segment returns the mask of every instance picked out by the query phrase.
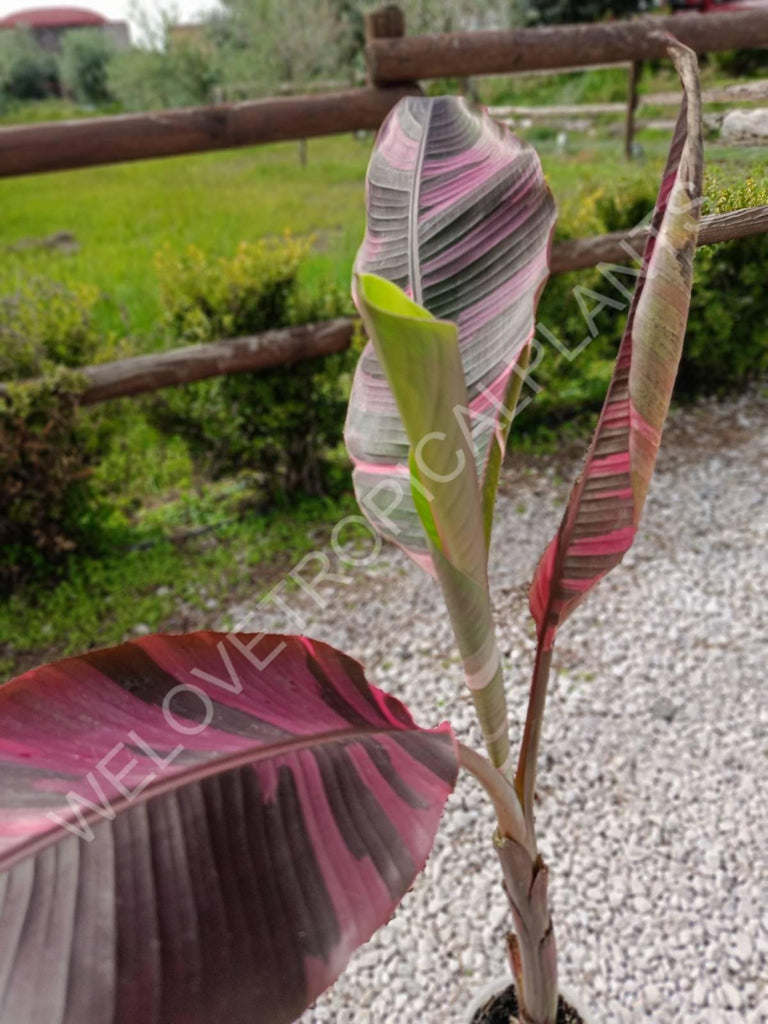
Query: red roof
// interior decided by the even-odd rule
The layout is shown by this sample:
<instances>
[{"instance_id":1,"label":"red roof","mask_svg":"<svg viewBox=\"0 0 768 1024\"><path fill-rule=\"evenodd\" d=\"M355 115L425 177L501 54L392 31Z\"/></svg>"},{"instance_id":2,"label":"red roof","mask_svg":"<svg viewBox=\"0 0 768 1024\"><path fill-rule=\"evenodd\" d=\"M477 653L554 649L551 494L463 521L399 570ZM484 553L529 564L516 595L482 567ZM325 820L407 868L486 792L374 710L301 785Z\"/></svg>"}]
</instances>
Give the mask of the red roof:
<instances>
[{"instance_id":1,"label":"red roof","mask_svg":"<svg viewBox=\"0 0 768 1024\"><path fill-rule=\"evenodd\" d=\"M97 13L87 9L72 7L41 7L25 9L8 15L0 20L0 28L30 27L35 28L69 28L102 25L107 23L107 19Z\"/></svg>"}]
</instances>

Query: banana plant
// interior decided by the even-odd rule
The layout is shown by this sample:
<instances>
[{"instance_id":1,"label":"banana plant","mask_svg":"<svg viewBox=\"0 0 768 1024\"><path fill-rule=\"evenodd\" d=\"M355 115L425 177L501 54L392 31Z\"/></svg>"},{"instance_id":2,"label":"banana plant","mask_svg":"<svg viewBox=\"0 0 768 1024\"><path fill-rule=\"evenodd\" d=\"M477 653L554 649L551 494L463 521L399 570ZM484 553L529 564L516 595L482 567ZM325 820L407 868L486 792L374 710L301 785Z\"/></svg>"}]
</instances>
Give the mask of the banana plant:
<instances>
[{"instance_id":1,"label":"banana plant","mask_svg":"<svg viewBox=\"0 0 768 1024\"><path fill-rule=\"evenodd\" d=\"M538 852L534 818L537 756L549 669L556 633L590 588L619 561L636 534L670 398L687 319L701 188L701 131L695 56L670 40L685 93L615 373L585 465L557 533L536 570L530 602L539 640L521 749L511 750L505 692L488 588L488 554L499 469L533 338L536 300L546 278L555 208L534 151L484 114L456 98L406 98L395 108L380 133L368 173L368 229L356 263L353 292L370 339L355 375L346 431L359 503L373 525L439 581L485 739L487 757L459 743L448 724L421 729L400 701L373 686L357 661L307 637L205 633L148 637L32 670L0 688L0 1024L288 1024L342 972L352 952L388 920L424 865L460 766L478 778L497 814L494 844L511 909L510 951L521 1017L526 1024L555 1024L558 996L555 941L547 897L547 868Z\"/></svg>"},{"instance_id":2,"label":"banana plant","mask_svg":"<svg viewBox=\"0 0 768 1024\"><path fill-rule=\"evenodd\" d=\"M368 174L368 233L357 258L354 294L370 340L355 376L346 430L357 496L372 525L397 542L440 582L491 763L512 786L503 792L508 828L501 824L494 838L512 914L511 959L522 1020L536 1024L555 1024L558 998L555 940L547 896L548 869L538 852L534 816L536 769L548 679L557 629L597 581L619 562L634 540L650 482L680 358L688 312L700 212L702 173L701 117L696 60L691 51L670 39L668 49L682 79L683 100L612 380L583 471L573 489L560 529L540 560L529 596L538 642L522 743L515 764L510 747L505 690L490 604L487 560L499 468L532 338L536 301L546 273L554 210L536 154L483 115L455 99L404 99L383 128Z\"/></svg>"}]
</instances>

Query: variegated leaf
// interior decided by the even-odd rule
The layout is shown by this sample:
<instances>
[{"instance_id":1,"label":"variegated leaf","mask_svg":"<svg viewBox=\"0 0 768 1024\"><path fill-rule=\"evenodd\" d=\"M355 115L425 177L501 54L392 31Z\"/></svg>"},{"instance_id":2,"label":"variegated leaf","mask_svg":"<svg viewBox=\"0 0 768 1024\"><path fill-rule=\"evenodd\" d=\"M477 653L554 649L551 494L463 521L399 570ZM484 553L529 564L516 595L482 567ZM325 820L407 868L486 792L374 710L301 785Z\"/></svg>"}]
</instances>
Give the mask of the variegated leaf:
<instances>
[{"instance_id":1,"label":"variegated leaf","mask_svg":"<svg viewBox=\"0 0 768 1024\"><path fill-rule=\"evenodd\" d=\"M548 254L555 213L536 152L484 113L457 97L426 98L409 96L395 107L381 130L367 173L368 229L356 261L356 273L372 273L392 281L437 318L456 324L468 397L476 465L485 507L495 495L485 493L486 469L504 445L512 417L504 410L514 367L532 337L536 300L548 273ZM409 492L400 485L408 475L409 440L377 355L370 344L362 355L354 379L345 436L355 466L354 477L357 499L374 526L423 564L430 564L427 540ZM495 491L495 476L491 472L490 491Z\"/></svg>"},{"instance_id":2,"label":"variegated leaf","mask_svg":"<svg viewBox=\"0 0 768 1024\"><path fill-rule=\"evenodd\" d=\"M198 633L183 637L150 637L36 669L0 688L0 1021L4 1024L276 1024L293 1020L343 969L351 952L386 921L424 863L457 771L457 753L449 728L420 731L400 703L368 685L358 664L329 646L302 638Z\"/></svg>"},{"instance_id":3,"label":"variegated leaf","mask_svg":"<svg viewBox=\"0 0 768 1024\"><path fill-rule=\"evenodd\" d=\"M468 404L455 324L435 319L427 310L413 302L395 284L375 275L356 275L359 310L394 397L410 446L409 466L389 484L400 487L400 501L412 496L414 511L419 517L427 545L426 552L410 551L413 557L439 578L490 757L494 764L507 770L511 767L506 702L501 680L502 668L494 628L488 587L486 538L471 435L458 412Z\"/></svg>"},{"instance_id":4,"label":"variegated leaf","mask_svg":"<svg viewBox=\"0 0 768 1024\"><path fill-rule=\"evenodd\" d=\"M453 567L484 587L487 579L481 504L470 435L457 412L468 404L455 324L435 318L405 295L397 286L375 275L356 276L357 301L363 321L396 402L411 450L410 466L403 468L403 492L414 491L415 506L427 535Z\"/></svg>"},{"instance_id":5,"label":"variegated leaf","mask_svg":"<svg viewBox=\"0 0 768 1024\"><path fill-rule=\"evenodd\" d=\"M651 225L651 229L612 380L584 468L572 492L560 529L541 559L532 584L530 602L542 643L551 648L556 630L588 591L619 562L634 540L656 459L682 349L692 286L692 267L698 234L702 180L702 148L700 102L696 58L692 51L671 40L669 50L679 71L685 93Z\"/></svg>"}]
</instances>

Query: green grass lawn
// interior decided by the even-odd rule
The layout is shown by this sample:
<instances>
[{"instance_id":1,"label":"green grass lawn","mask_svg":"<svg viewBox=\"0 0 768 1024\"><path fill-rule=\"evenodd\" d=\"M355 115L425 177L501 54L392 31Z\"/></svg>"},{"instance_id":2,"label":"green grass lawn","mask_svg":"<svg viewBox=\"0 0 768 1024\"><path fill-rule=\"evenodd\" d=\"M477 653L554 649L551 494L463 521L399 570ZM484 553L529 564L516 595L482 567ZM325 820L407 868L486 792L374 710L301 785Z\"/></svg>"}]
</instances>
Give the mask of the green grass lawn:
<instances>
[{"instance_id":1,"label":"green grass lawn","mask_svg":"<svg viewBox=\"0 0 768 1024\"><path fill-rule=\"evenodd\" d=\"M4 213L0 227L0 248L66 231L75 235L80 251L71 254L28 249L4 253L0 282L19 272L34 271L57 279L95 284L103 295L98 312L100 327L123 334L146 335L159 313L154 255L166 243L180 252L190 243L217 254L232 254L239 241L284 233L315 236L314 252L303 273L306 284L320 288L325 281L348 283L352 259L364 227L364 200L362 184L371 144L348 136L309 141L309 165L300 167L296 143L10 179L0 181L0 206Z\"/></svg>"},{"instance_id":2,"label":"green grass lawn","mask_svg":"<svg viewBox=\"0 0 768 1024\"><path fill-rule=\"evenodd\" d=\"M27 586L0 604L0 683L43 662L95 647L115 644L146 631L185 632L202 628L232 629L238 625L228 611L237 601L254 614L261 597L307 552L328 549L332 527L346 515L358 511L351 493L334 500L307 500L292 508L290 515L252 513L214 529L186 533L155 530L140 543L117 547L109 557L73 559L69 577L55 586ZM354 540L353 527L345 529L345 542Z\"/></svg>"}]
</instances>

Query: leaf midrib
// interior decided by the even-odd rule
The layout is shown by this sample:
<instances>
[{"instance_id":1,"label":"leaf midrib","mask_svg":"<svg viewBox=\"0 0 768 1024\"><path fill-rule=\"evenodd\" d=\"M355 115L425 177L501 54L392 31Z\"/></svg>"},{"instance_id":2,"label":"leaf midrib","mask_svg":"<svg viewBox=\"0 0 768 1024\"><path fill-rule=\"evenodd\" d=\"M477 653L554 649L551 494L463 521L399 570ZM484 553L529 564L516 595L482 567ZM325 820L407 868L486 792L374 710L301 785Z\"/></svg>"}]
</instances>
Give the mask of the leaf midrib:
<instances>
[{"instance_id":1,"label":"leaf midrib","mask_svg":"<svg viewBox=\"0 0 768 1024\"><path fill-rule=\"evenodd\" d=\"M352 729L334 730L325 734L298 737L262 748L251 748L180 771L150 784L134 798L127 798L121 795L114 799L108 797L108 805L115 813L111 820L90 809L82 808L80 815L65 814L63 809L48 808L69 823L106 824L111 825L117 816L126 810L166 795L170 792L251 764L303 750L332 744L340 741L400 734L435 735L433 730L373 727L364 728L359 726ZM0 873L7 871L24 861L72 835L63 825L57 825L49 830L23 842L6 855L0 855Z\"/></svg>"},{"instance_id":2,"label":"leaf midrib","mask_svg":"<svg viewBox=\"0 0 768 1024\"><path fill-rule=\"evenodd\" d=\"M423 166L425 158L433 107L429 103L418 150L413 175L413 183L409 205L408 246L409 270L413 299L418 305L423 305L418 232L418 218Z\"/></svg>"}]
</instances>

